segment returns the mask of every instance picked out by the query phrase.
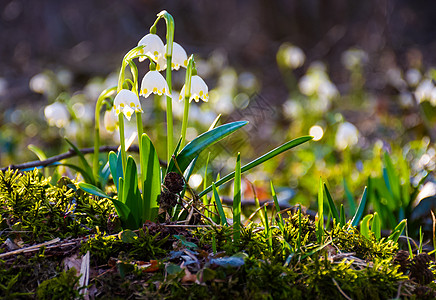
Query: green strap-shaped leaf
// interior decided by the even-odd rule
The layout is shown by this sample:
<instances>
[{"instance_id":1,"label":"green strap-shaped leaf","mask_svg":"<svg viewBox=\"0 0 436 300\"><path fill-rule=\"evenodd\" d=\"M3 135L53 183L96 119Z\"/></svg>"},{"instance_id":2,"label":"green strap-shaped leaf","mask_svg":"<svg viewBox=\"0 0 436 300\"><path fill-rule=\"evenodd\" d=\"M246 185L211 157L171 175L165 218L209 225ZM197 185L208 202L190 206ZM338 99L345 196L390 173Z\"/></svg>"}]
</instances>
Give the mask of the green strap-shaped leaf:
<instances>
[{"instance_id":1,"label":"green strap-shaped leaf","mask_svg":"<svg viewBox=\"0 0 436 300\"><path fill-rule=\"evenodd\" d=\"M376 211L373 215L373 217L371 225L371 230L374 234L377 240L380 240L381 236L381 225L380 218L377 212Z\"/></svg>"},{"instance_id":2,"label":"green strap-shaped leaf","mask_svg":"<svg viewBox=\"0 0 436 300\"><path fill-rule=\"evenodd\" d=\"M326 184L324 182L324 188L326 195L326 197L328 201L328 206L329 204L330 211L333 217L336 221L337 224L338 222L339 224L340 220L337 209L334 203L330 193L328 189Z\"/></svg>"},{"instance_id":3,"label":"green strap-shaped leaf","mask_svg":"<svg viewBox=\"0 0 436 300\"><path fill-rule=\"evenodd\" d=\"M127 159L126 169L123 187L123 198L119 199L129 208L133 215L138 225L143 223L141 222L146 221L142 219L143 205L141 195L138 186L138 177L136 164L133 157L129 156Z\"/></svg>"},{"instance_id":4,"label":"green strap-shaped leaf","mask_svg":"<svg viewBox=\"0 0 436 300\"><path fill-rule=\"evenodd\" d=\"M387 239L387 240L391 240L395 242L397 242L401 234L405 228L407 223L406 219L403 219L394 229Z\"/></svg>"},{"instance_id":5,"label":"green strap-shaped leaf","mask_svg":"<svg viewBox=\"0 0 436 300\"><path fill-rule=\"evenodd\" d=\"M184 147L177 156L176 159L181 171L184 172L193 159L198 155L205 149L210 146L237 130L248 123L247 121L238 121L223 125L216 128L206 132L202 134L193 140ZM175 166L173 160L169 164L167 172L175 171Z\"/></svg>"},{"instance_id":6,"label":"green strap-shaped leaf","mask_svg":"<svg viewBox=\"0 0 436 300\"><path fill-rule=\"evenodd\" d=\"M95 180L91 166L88 163L85 157L81 151L67 138L65 138L66 142L72 147L74 151L78 156L83 166L84 170L88 175L89 178L91 178L91 182L88 182L94 184L95 184Z\"/></svg>"},{"instance_id":7,"label":"green strap-shaped leaf","mask_svg":"<svg viewBox=\"0 0 436 300\"><path fill-rule=\"evenodd\" d=\"M324 231L324 221L323 208L324 200L323 185L321 177L319 180L318 199L318 219L317 234L317 238L319 243L322 243Z\"/></svg>"},{"instance_id":8,"label":"green strap-shaped leaf","mask_svg":"<svg viewBox=\"0 0 436 300\"><path fill-rule=\"evenodd\" d=\"M157 201L160 194L160 187L161 183L160 178L160 169L159 160L155 149L149 137L144 133L141 139L142 147L142 151L144 166L142 171L146 180L143 184L143 198L144 204L142 218L144 220L151 220L152 214L152 210L158 207Z\"/></svg>"},{"instance_id":9,"label":"green strap-shaped leaf","mask_svg":"<svg viewBox=\"0 0 436 300\"><path fill-rule=\"evenodd\" d=\"M32 144L30 144L29 146L28 144L28 149L34 153L38 158L38 159L42 161L47 159L47 157L43 150L36 146Z\"/></svg>"},{"instance_id":10,"label":"green strap-shaped leaf","mask_svg":"<svg viewBox=\"0 0 436 300\"><path fill-rule=\"evenodd\" d=\"M313 139L313 136L303 136L290 141L274 149L249 163L241 168L241 174L255 167L276 156L280 154L301 144ZM234 178L236 172L232 172L219 180L214 184L218 187L225 183ZM208 188L199 193L198 197L201 197L212 190L212 186L209 186ZM221 127L215 128L217 129Z\"/></svg>"},{"instance_id":11,"label":"green strap-shaped leaf","mask_svg":"<svg viewBox=\"0 0 436 300\"><path fill-rule=\"evenodd\" d=\"M59 164L53 165L49 165L50 167L53 166L65 166L74 170L80 173L83 177L85 181L85 182L93 184L94 183L93 181L92 172L91 175L87 171L80 167L79 166L67 163L61 163Z\"/></svg>"},{"instance_id":12,"label":"green strap-shaped leaf","mask_svg":"<svg viewBox=\"0 0 436 300\"><path fill-rule=\"evenodd\" d=\"M235 170L234 192L233 203L233 227L234 231L233 236L235 241L239 240L240 235L241 219L241 168L240 153L238 153L237 158Z\"/></svg>"},{"instance_id":13,"label":"green strap-shaped leaf","mask_svg":"<svg viewBox=\"0 0 436 300\"><path fill-rule=\"evenodd\" d=\"M365 187L361 200L358 207L357 211L356 211L351 223L354 227L358 225L359 222L362 217L365 207L367 200L367 187Z\"/></svg>"},{"instance_id":14,"label":"green strap-shaped leaf","mask_svg":"<svg viewBox=\"0 0 436 300\"><path fill-rule=\"evenodd\" d=\"M109 154L109 160L108 158L109 163L110 171L112 175L114 183L115 183L118 193L120 192L119 185L119 177L123 177L122 162L120 155L115 153L116 152L111 151Z\"/></svg>"},{"instance_id":15,"label":"green strap-shaped leaf","mask_svg":"<svg viewBox=\"0 0 436 300\"><path fill-rule=\"evenodd\" d=\"M284 221L282 216L280 213L280 209L277 197L272 181L270 181L270 186L272 195L274 202L275 208L279 217L279 221L278 224L279 228L283 233L284 231Z\"/></svg>"},{"instance_id":16,"label":"green strap-shaped leaf","mask_svg":"<svg viewBox=\"0 0 436 300\"><path fill-rule=\"evenodd\" d=\"M135 229L139 228L137 222L132 214L130 209L127 205L120 201L109 196L103 191L97 187L91 184L85 183L78 183L79 188L88 193L100 197L110 199L113 203L116 210L123 224L123 228Z\"/></svg>"},{"instance_id":17,"label":"green strap-shaped leaf","mask_svg":"<svg viewBox=\"0 0 436 300\"><path fill-rule=\"evenodd\" d=\"M369 239L370 239L370 221L373 217L373 215L371 214L367 215L362 219L360 226L360 231L363 236Z\"/></svg>"},{"instance_id":18,"label":"green strap-shaped leaf","mask_svg":"<svg viewBox=\"0 0 436 300\"><path fill-rule=\"evenodd\" d=\"M346 218L345 213L344 206L341 202L340 211L340 225L341 227L345 226L346 222Z\"/></svg>"},{"instance_id":19,"label":"green strap-shaped leaf","mask_svg":"<svg viewBox=\"0 0 436 300\"><path fill-rule=\"evenodd\" d=\"M218 193L217 188L215 185L215 183L212 183L214 199L216 203L219 216L220 216L220 224L223 225L228 225L227 221L220 198Z\"/></svg>"}]
</instances>

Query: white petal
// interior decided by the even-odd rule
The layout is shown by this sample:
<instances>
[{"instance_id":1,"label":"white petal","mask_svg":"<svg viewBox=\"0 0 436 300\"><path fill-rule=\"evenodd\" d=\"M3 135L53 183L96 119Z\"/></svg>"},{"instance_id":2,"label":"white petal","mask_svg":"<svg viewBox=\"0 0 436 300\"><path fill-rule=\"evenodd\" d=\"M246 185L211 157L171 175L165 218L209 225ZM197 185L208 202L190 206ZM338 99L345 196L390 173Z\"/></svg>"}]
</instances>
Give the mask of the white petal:
<instances>
[{"instance_id":1,"label":"white petal","mask_svg":"<svg viewBox=\"0 0 436 300\"><path fill-rule=\"evenodd\" d=\"M125 106L122 110L122 111L126 118L130 121L132 114L133 116L134 111L135 110L128 106Z\"/></svg>"},{"instance_id":2,"label":"white petal","mask_svg":"<svg viewBox=\"0 0 436 300\"><path fill-rule=\"evenodd\" d=\"M115 109L113 107L111 111L105 111L104 118L104 126L108 132L112 132L117 128L118 124L118 119L115 113L114 114Z\"/></svg>"},{"instance_id":3,"label":"white petal","mask_svg":"<svg viewBox=\"0 0 436 300\"><path fill-rule=\"evenodd\" d=\"M203 79L199 76L195 75L191 77L191 95L190 100L195 99L196 102L198 102L200 97L203 101L207 102L209 98L208 93L208 88L206 84Z\"/></svg>"},{"instance_id":4,"label":"white petal","mask_svg":"<svg viewBox=\"0 0 436 300\"><path fill-rule=\"evenodd\" d=\"M158 35L149 33L151 34L149 34L145 35L138 43L138 47L139 45L143 45L145 46L142 50L138 51L142 54L145 54L149 56L155 61L157 62L159 56L164 56L165 50L164 44ZM139 61L141 61L145 60L145 58L140 56Z\"/></svg>"},{"instance_id":5,"label":"white petal","mask_svg":"<svg viewBox=\"0 0 436 300\"><path fill-rule=\"evenodd\" d=\"M44 112L45 117L47 120L50 126L55 126L61 128L61 127L65 127L69 122L69 114L67 109L65 105L58 102L54 102L54 103L45 107Z\"/></svg>"},{"instance_id":6,"label":"white petal","mask_svg":"<svg viewBox=\"0 0 436 300\"><path fill-rule=\"evenodd\" d=\"M188 58L186 52L183 48L182 46L175 42L173 42L173 46L172 63L172 69L179 70L180 66L186 68L187 66L187 62Z\"/></svg>"},{"instance_id":7,"label":"white petal","mask_svg":"<svg viewBox=\"0 0 436 300\"><path fill-rule=\"evenodd\" d=\"M135 93L131 91L126 89L122 89L116 96L114 100L114 104L115 114L117 115L122 112L126 115L126 117L130 120L131 115L134 111L141 112L142 112L142 109L140 104L139 99ZM125 114L130 111L130 117ZM125 109L128 108L130 109Z\"/></svg>"},{"instance_id":8,"label":"white petal","mask_svg":"<svg viewBox=\"0 0 436 300\"><path fill-rule=\"evenodd\" d=\"M168 85L164 77L157 71L150 71L143 77L141 85L140 94L141 95L146 98L152 93L160 95L164 94L171 97L169 90Z\"/></svg>"}]
</instances>

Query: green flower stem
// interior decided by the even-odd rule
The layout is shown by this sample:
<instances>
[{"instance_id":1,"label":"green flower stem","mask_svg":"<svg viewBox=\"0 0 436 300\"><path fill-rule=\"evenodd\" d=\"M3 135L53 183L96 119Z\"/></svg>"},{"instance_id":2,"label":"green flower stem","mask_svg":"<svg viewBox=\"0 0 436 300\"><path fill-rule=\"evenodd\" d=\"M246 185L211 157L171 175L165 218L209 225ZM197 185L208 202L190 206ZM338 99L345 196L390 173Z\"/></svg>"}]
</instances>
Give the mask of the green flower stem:
<instances>
[{"instance_id":1,"label":"green flower stem","mask_svg":"<svg viewBox=\"0 0 436 300\"><path fill-rule=\"evenodd\" d=\"M124 117L123 113L121 113L118 115L119 121L119 126L120 140L121 154L123 170L123 174L125 174L126 170L126 166L127 162L125 145L124 126Z\"/></svg>"},{"instance_id":2,"label":"green flower stem","mask_svg":"<svg viewBox=\"0 0 436 300\"><path fill-rule=\"evenodd\" d=\"M150 30L151 34L156 32L156 25L160 18L164 18L166 23L166 52L165 56L167 60L166 79L168 86L170 95L172 92L172 75L171 77L172 61L173 44L174 36L174 30L175 26L173 17L166 11L164 10L157 15L157 18ZM172 98L167 95L166 100L167 136L167 161L170 162L173 151L173 123L172 102Z\"/></svg>"},{"instance_id":3,"label":"green flower stem","mask_svg":"<svg viewBox=\"0 0 436 300\"><path fill-rule=\"evenodd\" d=\"M136 117L138 136L139 155L140 157L140 168L139 173L140 171L141 184L143 192L144 192L144 186L143 186L145 181L144 166L145 163L143 159L142 148L142 141L143 129L142 116L142 112L136 112Z\"/></svg>"},{"instance_id":4,"label":"green flower stem","mask_svg":"<svg viewBox=\"0 0 436 300\"><path fill-rule=\"evenodd\" d=\"M166 98L166 104L167 138L167 162L170 162L171 156L173 152L174 148L173 143L173 125L172 102L172 98L168 96ZM167 60L166 79L168 86L169 91L170 95L172 93L171 64L172 57L167 55Z\"/></svg>"},{"instance_id":5,"label":"green flower stem","mask_svg":"<svg viewBox=\"0 0 436 300\"><path fill-rule=\"evenodd\" d=\"M103 105L105 99L107 98L116 91L117 87L113 87L103 91L99 96L96 104L95 115L95 131L94 144L93 167L93 172L96 182L99 182L98 178L99 174L99 156L100 138L99 133L100 135L100 114L101 108Z\"/></svg>"},{"instance_id":6,"label":"green flower stem","mask_svg":"<svg viewBox=\"0 0 436 300\"><path fill-rule=\"evenodd\" d=\"M187 127L188 122L189 110L189 99L191 95L191 80L193 67L194 59L193 61L193 56L191 55L188 61L187 69L186 73L185 84L184 106L184 111L182 125L181 139L181 143L180 147L182 150L185 143Z\"/></svg>"}]
</instances>

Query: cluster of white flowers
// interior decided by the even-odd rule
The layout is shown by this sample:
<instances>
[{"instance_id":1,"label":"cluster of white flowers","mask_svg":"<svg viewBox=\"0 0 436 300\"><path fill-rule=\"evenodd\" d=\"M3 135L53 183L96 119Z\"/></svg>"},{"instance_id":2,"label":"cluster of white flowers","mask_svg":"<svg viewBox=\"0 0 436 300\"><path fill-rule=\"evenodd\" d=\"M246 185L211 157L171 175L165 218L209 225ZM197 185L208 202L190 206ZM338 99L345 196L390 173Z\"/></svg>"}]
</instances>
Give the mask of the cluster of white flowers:
<instances>
[{"instance_id":1,"label":"cluster of white flowers","mask_svg":"<svg viewBox=\"0 0 436 300\"><path fill-rule=\"evenodd\" d=\"M147 57L151 58L156 64L156 70L151 70L143 77L139 91L139 94L145 98L149 97L151 94L164 95L171 97L171 92L165 78L159 73L167 68L166 52L167 46L162 41L158 35L150 33L145 36L139 41L138 46L144 46L138 51L138 55L144 55L139 57L139 61L143 61ZM134 112L142 112L142 110L139 98L135 93L129 90L123 89L116 96L114 102L114 112L117 117L121 112L129 120ZM208 88L205 82L198 75L194 75L191 79L190 101L194 100L197 102L201 99L208 102ZM173 46L171 68L177 70L181 67L187 68L188 63L188 59L185 49L174 41ZM185 87L184 85L180 93L179 100L183 100L185 93ZM107 121L111 120L107 116Z\"/></svg>"},{"instance_id":2,"label":"cluster of white flowers","mask_svg":"<svg viewBox=\"0 0 436 300\"><path fill-rule=\"evenodd\" d=\"M320 62L315 62L310 65L308 70L304 76L299 80L298 86L302 94L311 97L317 98L318 102L314 108L322 111L326 111L329 108L331 100L339 95L339 92L336 87L331 81L326 71L326 68L324 64Z\"/></svg>"}]
</instances>

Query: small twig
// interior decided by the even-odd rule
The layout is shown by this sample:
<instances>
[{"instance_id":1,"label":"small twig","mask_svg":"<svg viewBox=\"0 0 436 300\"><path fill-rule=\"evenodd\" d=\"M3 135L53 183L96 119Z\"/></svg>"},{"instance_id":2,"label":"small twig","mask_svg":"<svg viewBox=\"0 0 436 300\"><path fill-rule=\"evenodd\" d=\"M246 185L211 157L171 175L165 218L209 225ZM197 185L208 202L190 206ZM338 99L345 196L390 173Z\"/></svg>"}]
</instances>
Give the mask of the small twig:
<instances>
[{"instance_id":1,"label":"small twig","mask_svg":"<svg viewBox=\"0 0 436 300\"><path fill-rule=\"evenodd\" d=\"M161 226L168 227L172 227L189 228L210 228L215 227L212 225L197 225L181 224L180 225L174 224L164 224ZM219 226L218 224L217 226Z\"/></svg>"},{"instance_id":2,"label":"small twig","mask_svg":"<svg viewBox=\"0 0 436 300\"><path fill-rule=\"evenodd\" d=\"M29 247L23 248L16 250L0 254L0 258L6 257L12 255L18 254L24 252L34 251L39 249L42 247L57 243L58 242L60 241L60 238L56 238L52 240L51 241L45 242L41 244L35 245Z\"/></svg>"},{"instance_id":3,"label":"small twig","mask_svg":"<svg viewBox=\"0 0 436 300\"><path fill-rule=\"evenodd\" d=\"M335 285L338 289L341 294L348 300L352 300L352 298L351 298L347 295L345 293L340 287L339 285L333 277L332 280Z\"/></svg>"},{"instance_id":4,"label":"small twig","mask_svg":"<svg viewBox=\"0 0 436 300\"><path fill-rule=\"evenodd\" d=\"M16 165L12 164L7 167L1 168L0 170L4 172L9 169L14 170L20 170L29 168L40 167L46 167L61 160L77 156L77 153L73 149L69 149L68 152L48 158L49 159L43 160L33 161L21 164ZM103 152L118 151L118 146L102 146L99 148L99 152ZM82 148L84 149L79 149L82 154L87 154L94 153L94 148ZM131 145L128 151L133 152L139 153L139 147L136 145ZM167 165L165 161L159 160L160 165L166 169Z\"/></svg>"}]
</instances>

